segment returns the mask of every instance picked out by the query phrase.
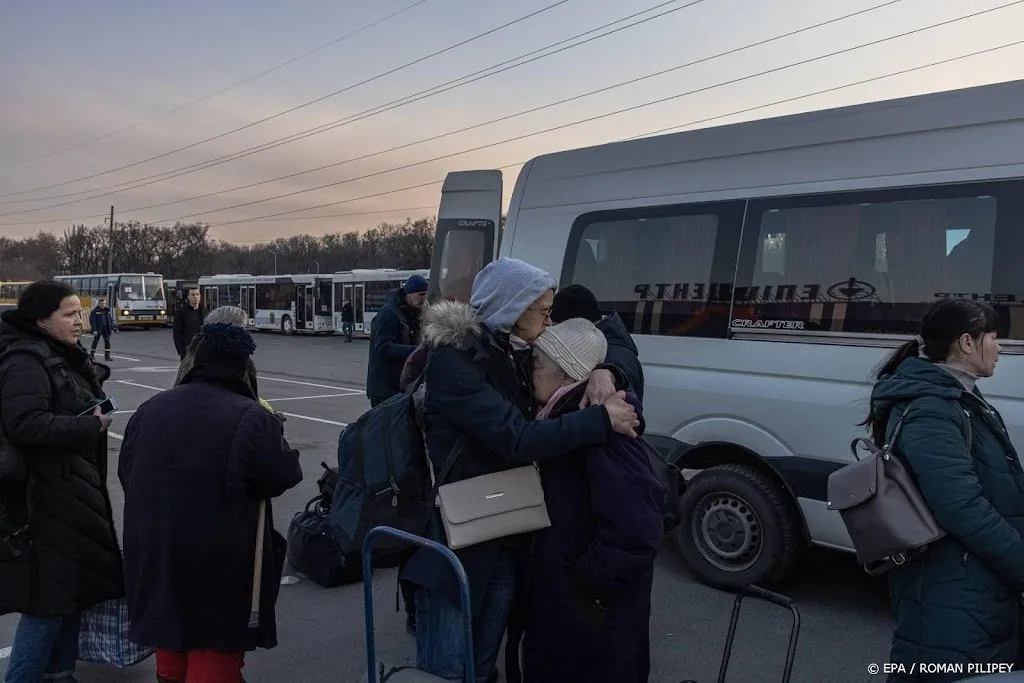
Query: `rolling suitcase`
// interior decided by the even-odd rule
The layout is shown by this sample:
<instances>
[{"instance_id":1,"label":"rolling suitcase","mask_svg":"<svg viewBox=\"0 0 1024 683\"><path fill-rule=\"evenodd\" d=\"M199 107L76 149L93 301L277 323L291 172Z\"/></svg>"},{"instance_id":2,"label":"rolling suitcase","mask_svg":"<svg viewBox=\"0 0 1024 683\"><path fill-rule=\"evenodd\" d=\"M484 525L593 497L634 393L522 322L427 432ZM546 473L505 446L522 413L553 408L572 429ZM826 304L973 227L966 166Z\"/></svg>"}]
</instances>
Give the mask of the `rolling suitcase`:
<instances>
[{"instance_id":1,"label":"rolling suitcase","mask_svg":"<svg viewBox=\"0 0 1024 683\"><path fill-rule=\"evenodd\" d=\"M412 666L395 667L385 671L384 663L378 663L376 657L373 618L372 561L371 553L373 541L377 536L389 536L407 543L427 548L444 556L452 566L458 578L460 589L460 602L465 621L464 629L466 646L464 680L471 682L475 681L470 594L468 579L461 563L455 554L446 546L401 530L386 526L379 526L370 530L365 537L362 550L362 557L367 665L367 683L448 683L448 680L425 672Z\"/></svg>"},{"instance_id":2,"label":"rolling suitcase","mask_svg":"<svg viewBox=\"0 0 1024 683\"><path fill-rule=\"evenodd\" d=\"M742 602L745 597L753 597L777 605L790 611L792 615L792 624L782 683L789 683L791 679L793 666L800 627L800 615L795 605L790 598L756 586L750 586L742 589L737 595L733 607L718 677L718 683L725 683L727 670L730 658ZM692 680L685 680L680 683L698 683Z\"/></svg>"}]
</instances>

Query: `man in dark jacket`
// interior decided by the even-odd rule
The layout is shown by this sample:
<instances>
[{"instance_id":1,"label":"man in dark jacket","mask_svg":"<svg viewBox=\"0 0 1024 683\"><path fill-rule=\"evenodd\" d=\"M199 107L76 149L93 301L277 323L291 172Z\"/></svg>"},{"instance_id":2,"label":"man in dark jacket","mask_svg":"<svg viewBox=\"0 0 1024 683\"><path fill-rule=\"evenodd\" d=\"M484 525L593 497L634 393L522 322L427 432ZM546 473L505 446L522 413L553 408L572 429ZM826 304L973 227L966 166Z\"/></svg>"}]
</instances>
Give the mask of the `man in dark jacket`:
<instances>
[{"instance_id":1,"label":"man in dark jacket","mask_svg":"<svg viewBox=\"0 0 1024 683\"><path fill-rule=\"evenodd\" d=\"M259 403L243 378L255 345L247 331L224 322L205 326L195 349L195 363L180 385L152 397L139 408L127 426L120 456L119 476L125 491L124 562L132 641L157 648L157 675L162 682L181 683L202 671L207 676L198 680L240 681L245 652L277 645L275 609L285 557L286 541L273 527L271 500L302 481L299 453L285 442L282 424ZM254 549L260 513L265 515L261 574L255 571ZM252 591L259 575L259 627L249 628Z\"/></svg>"},{"instance_id":2,"label":"man in dark jacket","mask_svg":"<svg viewBox=\"0 0 1024 683\"><path fill-rule=\"evenodd\" d=\"M618 313L602 313L595 296L589 289L581 285L573 284L559 290L555 296L551 313L551 322L557 324L571 318L584 318L595 324L608 341L606 363L615 367L623 373L630 389L643 403L644 377L642 366L638 357L638 350Z\"/></svg>"},{"instance_id":3,"label":"man in dark jacket","mask_svg":"<svg viewBox=\"0 0 1024 683\"><path fill-rule=\"evenodd\" d=\"M415 349L418 343L421 311L425 302L428 285L427 280L418 274L408 278L403 287L396 291L389 302L376 314L371 325L371 338L367 370L366 393L372 408L399 392L401 373L406 360Z\"/></svg>"},{"instance_id":4,"label":"man in dark jacket","mask_svg":"<svg viewBox=\"0 0 1024 683\"><path fill-rule=\"evenodd\" d=\"M187 305L176 310L173 321L173 338L176 350L181 360L185 358L191 342L202 326L205 315L200 305L201 295L199 288L191 288L188 292Z\"/></svg>"},{"instance_id":5,"label":"man in dark jacket","mask_svg":"<svg viewBox=\"0 0 1024 683\"><path fill-rule=\"evenodd\" d=\"M342 329L346 342L351 342L352 340L354 328L354 310L351 301L345 300L342 307Z\"/></svg>"},{"instance_id":6,"label":"man in dark jacket","mask_svg":"<svg viewBox=\"0 0 1024 683\"><path fill-rule=\"evenodd\" d=\"M98 343L102 336L104 343L104 359L108 361L111 360L111 348L110 339L114 324L112 313L108 306L105 298L100 298L89 316L89 322L93 337L90 352L90 358L94 358Z\"/></svg>"}]
</instances>

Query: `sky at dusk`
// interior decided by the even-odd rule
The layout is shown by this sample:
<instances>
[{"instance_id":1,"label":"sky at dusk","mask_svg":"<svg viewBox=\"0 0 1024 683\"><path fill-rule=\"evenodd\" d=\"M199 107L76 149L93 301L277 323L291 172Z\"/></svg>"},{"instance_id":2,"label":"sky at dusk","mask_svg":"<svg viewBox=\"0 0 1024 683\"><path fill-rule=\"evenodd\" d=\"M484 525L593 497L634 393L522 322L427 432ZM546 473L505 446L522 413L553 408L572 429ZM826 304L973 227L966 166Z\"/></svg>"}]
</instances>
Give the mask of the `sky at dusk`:
<instances>
[{"instance_id":1,"label":"sky at dusk","mask_svg":"<svg viewBox=\"0 0 1024 683\"><path fill-rule=\"evenodd\" d=\"M521 164L539 154L608 142L671 128L679 130L1024 78L1024 44L810 97L802 96L1020 41L1024 3L1007 0L545 0L417 0L254 2L250 0L182 0L172 2L49 0L4 0L0 5L0 236L25 237L43 230L60 232L73 223L100 224L113 203L117 221L210 223L213 238L252 243L284 236L351 231L436 213L441 181L450 170L502 168L507 202ZM426 98L448 81L520 63L522 54L542 55L647 17L650 21ZM793 67L781 67L1003 5L990 13ZM878 9L750 49L738 48L873 7ZM533 13L526 19L428 59L422 58ZM621 87L610 86L699 60L706 61ZM637 16L580 37L574 37L632 15Z\"/></svg>"}]
</instances>

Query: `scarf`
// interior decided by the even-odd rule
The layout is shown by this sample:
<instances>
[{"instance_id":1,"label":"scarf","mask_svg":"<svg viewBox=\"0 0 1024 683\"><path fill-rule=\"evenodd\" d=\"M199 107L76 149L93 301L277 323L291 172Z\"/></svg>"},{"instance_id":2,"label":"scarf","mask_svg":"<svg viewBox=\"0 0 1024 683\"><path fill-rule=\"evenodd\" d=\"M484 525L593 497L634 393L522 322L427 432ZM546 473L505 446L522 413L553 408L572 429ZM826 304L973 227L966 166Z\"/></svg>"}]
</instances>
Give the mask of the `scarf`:
<instances>
[{"instance_id":1,"label":"scarf","mask_svg":"<svg viewBox=\"0 0 1024 683\"><path fill-rule=\"evenodd\" d=\"M548 418L553 410L564 396L574 389L588 381L585 379L561 387L554 393L544 406L537 414L536 419L544 419Z\"/></svg>"}]
</instances>

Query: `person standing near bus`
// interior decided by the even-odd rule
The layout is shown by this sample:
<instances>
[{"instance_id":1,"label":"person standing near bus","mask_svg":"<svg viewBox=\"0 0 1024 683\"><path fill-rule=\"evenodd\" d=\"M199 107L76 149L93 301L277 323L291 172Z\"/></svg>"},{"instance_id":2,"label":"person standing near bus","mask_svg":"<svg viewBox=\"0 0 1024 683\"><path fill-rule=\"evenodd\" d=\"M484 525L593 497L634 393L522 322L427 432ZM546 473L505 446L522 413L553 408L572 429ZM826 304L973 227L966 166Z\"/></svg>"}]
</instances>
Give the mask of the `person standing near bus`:
<instances>
[{"instance_id":1,"label":"person standing near bus","mask_svg":"<svg viewBox=\"0 0 1024 683\"><path fill-rule=\"evenodd\" d=\"M345 341L349 343L352 341L354 326L354 310L351 301L345 299L342 309L342 322L343 332L345 336Z\"/></svg>"},{"instance_id":2,"label":"person standing near bus","mask_svg":"<svg viewBox=\"0 0 1024 683\"><path fill-rule=\"evenodd\" d=\"M95 354L100 338L104 340L104 360L111 361L111 345L110 340L114 325L112 313L104 297L98 299L97 304L90 313L89 322L93 337L90 352L90 359L94 359Z\"/></svg>"},{"instance_id":3,"label":"person standing near bus","mask_svg":"<svg viewBox=\"0 0 1024 683\"><path fill-rule=\"evenodd\" d=\"M401 288L394 293L391 299L375 316L371 324L371 337L367 371L366 394L373 408L399 392L400 378L406 360L415 349L419 340L420 313L426 300L428 285L426 278L417 274L409 277Z\"/></svg>"},{"instance_id":4,"label":"person standing near bus","mask_svg":"<svg viewBox=\"0 0 1024 683\"><path fill-rule=\"evenodd\" d=\"M176 350L180 360L184 360L191 342L202 326L205 315L200 305L201 299L199 287L189 288L187 296L187 305L176 310L173 321L173 337Z\"/></svg>"}]
</instances>

